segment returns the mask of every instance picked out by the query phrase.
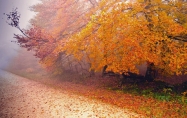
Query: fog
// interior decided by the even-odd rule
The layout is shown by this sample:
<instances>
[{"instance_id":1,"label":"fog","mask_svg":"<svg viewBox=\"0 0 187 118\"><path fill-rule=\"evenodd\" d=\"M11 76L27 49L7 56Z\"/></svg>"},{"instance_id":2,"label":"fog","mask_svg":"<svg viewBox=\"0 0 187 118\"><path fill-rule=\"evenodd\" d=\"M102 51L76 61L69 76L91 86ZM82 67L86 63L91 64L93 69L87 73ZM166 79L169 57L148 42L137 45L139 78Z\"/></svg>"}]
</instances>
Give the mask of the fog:
<instances>
[{"instance_id":1,"label":"fog","mask_svg":"<svg viewBox=\"0 0 187 118\"><path fill-rule=\"evenodd\" d=\"M10 41L15 41L14 37L13 39L14 34L20 34L19 30L13 27L9 26L6 22L6 17L4 14L4 13L8 13L12 11L13 8L17 8L21 15L20 22L20 28L24 28L28 27L29 23L29 20L33 17L35 13L30 11L29 8L31 6L38 3L40 1L38 0L0 0L0 68L5 68L11 61L19 52L20 49L22 49L18 46L19 45Z\"/></svg>"}]
</instances>

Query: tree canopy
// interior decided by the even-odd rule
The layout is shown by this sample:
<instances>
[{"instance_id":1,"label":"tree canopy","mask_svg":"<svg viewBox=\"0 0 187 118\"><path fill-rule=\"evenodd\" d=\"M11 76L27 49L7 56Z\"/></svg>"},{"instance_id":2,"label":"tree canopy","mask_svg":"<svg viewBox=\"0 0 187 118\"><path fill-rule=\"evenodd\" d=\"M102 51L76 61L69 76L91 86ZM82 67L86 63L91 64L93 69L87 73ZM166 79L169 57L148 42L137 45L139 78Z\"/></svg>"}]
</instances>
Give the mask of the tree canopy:
<instances>
[{"instance_id":1,"label":"tree canopy","mask_svg":"<svg viewBox=\"0 0 187 118\"><path fill-rule=\"evenodd\" d=\"M42 2L32 7L33 11L37 12L37 15L32 19L30 28L23 30L26 35L15 35L22 47L35 50L36 55L47 68L61 72L61 68L63 64L67 63L66 58L71 56L71 62L69 60L68 64L76 61L82 61L90 64L90 70L100 71L105 65L108 65L108 69L118 73L129 72L127 71L138 73L137 65L140 65L146 62L148 64L153 63L158 70L164 74L176 75L186 74L187 70L187 16L186 18L187 10L187 2L181 0L177 1L147 0L132 1L116 0L48 0L42 0Z\"/></svg>"},{"instance_id":2,"label":"tree canopy","mask_svg":"<svg viewBox=\"0 0 187 118\"><path fill-rule=\"evenodd\" d=\"M113 70L115 72L125 72L129 71L134 72L138 72L136 66L145 62L152 63L157 67L163 72L170 74L181 74L186 72L186 61L187 55L186 51L187 33L187 18L185 17L187 12L187 3L182 1L168 1L152 0L148 1L126 2L122 2L114 0L109 1L102 1L97 7L97 11L92 16L86 27L79 32L73 35L64 47L68 54L74 54L75 57L79 59L85 55L88 57L88 61L92 64L92 68L99 70L105 65L109 65L109 69Z\"/></svg>"}]
</instances>

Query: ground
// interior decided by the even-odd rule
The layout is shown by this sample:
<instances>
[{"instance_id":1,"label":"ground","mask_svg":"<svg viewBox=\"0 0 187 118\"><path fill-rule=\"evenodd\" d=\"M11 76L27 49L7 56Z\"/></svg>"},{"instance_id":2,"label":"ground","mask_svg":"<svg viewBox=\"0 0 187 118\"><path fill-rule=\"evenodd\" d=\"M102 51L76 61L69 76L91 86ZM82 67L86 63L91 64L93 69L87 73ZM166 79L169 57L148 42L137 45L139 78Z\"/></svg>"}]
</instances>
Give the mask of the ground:
<instances>
[{"instance_id":1,"label":"ground","mask_svg":"<svg viewBox=\"0 0 187 118\"><path fill-rule=\"evenodd\" d=\"M0 117L3 118L27 118L25 117L34 118L89 118L131 118L140 117L140 115L136 114L125 109L120 108L116 106L104 103L95 99L86 98L86 97L72 93L72 92L57 88L38 82L22 77L16 75L5 71L0 71Z\"/></svg>"}]
</instances>

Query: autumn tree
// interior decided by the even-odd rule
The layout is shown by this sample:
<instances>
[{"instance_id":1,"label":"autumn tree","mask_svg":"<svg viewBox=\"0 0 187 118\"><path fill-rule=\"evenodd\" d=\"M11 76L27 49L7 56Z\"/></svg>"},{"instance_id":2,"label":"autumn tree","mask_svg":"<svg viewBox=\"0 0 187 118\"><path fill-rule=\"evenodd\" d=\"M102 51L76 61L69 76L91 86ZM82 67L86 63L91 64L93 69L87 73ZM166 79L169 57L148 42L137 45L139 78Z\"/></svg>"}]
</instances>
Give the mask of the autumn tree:
<instances>
[{"instance_id":1,"label":"autumn tree","mask_svg":"<svg viewBox=\"0 0 187 118\"><path fill-rule=\"evenodd\" d=\"M11 14L18 13L17 10L13 11L6 15L9 17L9 23L16 22L13 26L16 27L23 33L23 35L19 35L15 34L15 38L18 39L18 43L23 47L27 48L29 50L33 50L36 52L35 56L41 59L40 60L40 61L47 69L52 70L57 74L62 72L63 70L62 69L63 65L71 65L73 58L74 57L66 56L64 52L59 50L64 44L67 41L71 34L76 32L80 30L84 27L87 22L87 17L89 17L88 12L89 11L90 11L97 5L97 1L93 0L80 0L82 1L76 0L42 0L41 3L35 5L31 7L31 10L37 13L35 17L30 21L31 25L28 29L24 30L18 27L20 23L16 21L16 18L19 22L19 16L17 15L13 15ZM77 64L80 65L80 62Z\"/></svg>"},{"instance_id":2,"label":"autumn tree","mask_svg":"<svg viewBox=\"0 0 187 118\"><path fill-rule=\"evenodd\" d=\"M170 1L152 0L132 1L132 2L121 0L99 1L101 0L42 0L42 3L39 4L32 7L32 10L38 12L35 18L31 19L32 27L24 32L28 36L15 36L21 42L18 42L28 48L34 48L38 57L40 58L42 63L48 67L54 69L61 69L57 73L62 71L61 68L65 61L71 63L65 63L71 65L75 62L86 62L90 64L90 70L101 71L104 66L108 65L107 69L117 73L124 73L128 72L139 73L137 66L146 62L149 68L153 65L153 67L158 69L161 74L169 74L167 75L177 74L177 75L186 73L187 65L186 61L187 57L187 20L186 16L187 10L187 3L184 1Z\"/></svg>"},{"instance_id":3,"label":"autumn tree","mask_svg":"<svg viewBox=\"0 0 187 118\"><path fill-rule=\"evenodd\" d=\"M75 57L80 60L85 56L87 56L87 60L92 64L92 68L99 70L105 65L108 65L109 69L115 72L121 73L130 71L133 72L138 73L137 65L147 62L148 66L154 64L156 68L158 68L162 74L177 74L177 75L185 73L187 65L186 61L187 55L187 46L186 48L187 40L187 22L186 24L187 3L184 1L164 1L156 0L142 1L126 2L114 0L108 1L101 1L98 7L96 12L91 16L91 20L84 29L77 33L73 35L70 39L66 44L64 48L68 54L74 54Z\"/></svg>"}]
</instances>

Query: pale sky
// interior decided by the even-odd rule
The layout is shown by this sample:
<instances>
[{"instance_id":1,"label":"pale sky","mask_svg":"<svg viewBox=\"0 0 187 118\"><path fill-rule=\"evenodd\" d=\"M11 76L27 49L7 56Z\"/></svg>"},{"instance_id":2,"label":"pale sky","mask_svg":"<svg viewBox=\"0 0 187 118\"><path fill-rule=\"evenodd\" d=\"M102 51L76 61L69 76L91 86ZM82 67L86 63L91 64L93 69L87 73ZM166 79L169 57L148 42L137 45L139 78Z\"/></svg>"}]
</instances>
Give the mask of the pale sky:
<instances>
[{"instance_id":1,"label":"pale sky","mask_svg":"<svg viewBox=\"0 0 187 118\"><path fill-rule=\"evenodd\" d=\"M8 13L12 11L12 9L17 7L19 12L20 12L21 16L20 21L20 27L22 28L26 28L29 24L29 20L33 17L35 13L30 11L28 7L38 3L40 1L38 0L0 0L0 68L5 67L17 53L17 49L18 51L20 49L18 45L10 41L15 40L14 38L13 40L13 34L16 33L14 34L20 33L17 29L10 26L6 23L6 16L2 14L7 13Z\"/></svg>"}]
</instances>

